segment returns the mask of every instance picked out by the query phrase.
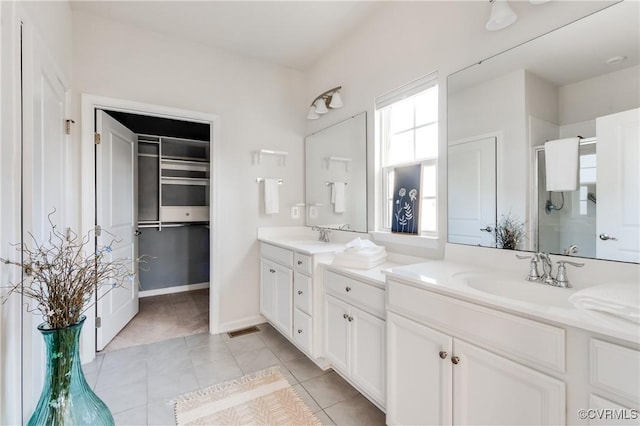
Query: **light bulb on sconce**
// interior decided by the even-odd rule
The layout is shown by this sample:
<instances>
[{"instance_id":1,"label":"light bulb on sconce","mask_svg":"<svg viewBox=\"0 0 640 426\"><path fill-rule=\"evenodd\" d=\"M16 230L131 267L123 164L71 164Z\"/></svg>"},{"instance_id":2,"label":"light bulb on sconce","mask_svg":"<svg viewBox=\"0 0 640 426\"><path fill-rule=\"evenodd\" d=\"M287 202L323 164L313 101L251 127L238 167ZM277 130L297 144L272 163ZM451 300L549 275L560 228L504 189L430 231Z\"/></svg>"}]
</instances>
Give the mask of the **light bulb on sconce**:
<instances>
[{"instance_id":1,"label":"light bulb on sconce","mask_svg":"<svg viewBox=\"0 0 640 426\"><path fill-rule=\"evenodd\" d=\"M497 31L506 28L514 23L518 18L514 11L511 8L506 0L489 0L491 9L490 12L490 16L485 27L487 31Z\"/></svg>"},{"instance_id":2,"label":"light bulb on sconce","mask_svg":"<svg viewBox=\"0 0 640 426\"><path fill-rule=\"evenodd\" d=\"M339 86L324 92L315 98L311 104L307 118L307 119L312 120L318 119L320 115L329 112L330 109L342 108L343 104L339 91L343 88Z\"/></svg>"}]
</instances>

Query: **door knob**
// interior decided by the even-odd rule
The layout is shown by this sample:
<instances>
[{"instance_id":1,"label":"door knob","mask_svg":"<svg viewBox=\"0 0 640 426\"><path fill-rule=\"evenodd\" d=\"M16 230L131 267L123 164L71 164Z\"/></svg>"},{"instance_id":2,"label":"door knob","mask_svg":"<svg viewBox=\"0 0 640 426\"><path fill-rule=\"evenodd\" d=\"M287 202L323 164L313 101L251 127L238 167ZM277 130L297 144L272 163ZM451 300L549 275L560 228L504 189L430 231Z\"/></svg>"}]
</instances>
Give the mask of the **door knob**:
<instances>
[{"instance_id":1,"label":"door knob","mask_svg":"<svg viewBox=\"0 0 640 426\"><path fill-rule=\"evenodd\" d=\"M343 318L346 319L348 318L348 314L344 313L346 314L343 314Z\"/></svg>"},{"instance_id":2,"label":"door knob","mask_svg":"<svg viewBox=\"0 0 640 426\"><path fill-rule=\"evenodd\" d=\"M136 229L134 233L134 236L139 236L143 233L141 231Z\"/></svg>"},{"instance_id":3,"label":"door knob","mask_svg":"<svg viewBox=\"0 0 640 426\"><path fill-rule=\"evenodd\" d=\"M491 226L487 225L485 228L481 228L480 231L492 233L490 232L493 232L493 228Z\"/></svg>"},{"instance_id":4,"label":"door knob","mask_svg":"<svg viewBox=\"0 0 640 426\"><path fill-rule=\"evenodd\" d=\"M348 318L347 318L349 322L352 322L354 318L352 316L348 316Z\"/></svg>"},{"instance_id":5,"label":"door knob","mask_svg":"<svg viewBox=\"0 0 640 426\"><path fill-rule=\"evenodd\" d=\"M617 241L617 238L609 235L605 233L599 235L599 238L604 241L610 240Z\"/></svg>"},{"instance_id":6,"label":"door knob","mask_svg":"<svg viewBox=\"0 0 640 426\"><path fill-rule=\"evenodd\" d=\"M300 334L304 331L301 329L299 329L297 330L298 334Z\"/></svg>"},{"instance_id":7,"label":"door knob","mask_svg":"<svg viewBox=\"0 0 640 426\"><path fill-rule=\"evenodd\" d=\"M304 293L300 290L298 290L297 293L298 295L302 295Z\"/></svg>"},{"instance_id":8,"label":"door knob","mask_svg":"<svg viewBox=\"0 0 640 426\"><path fill-rule=\"evenodd\" d=\"M345 288L346 292L350 292L351 291L351 287L347 287Z\"/></svg>"},{"instance_id":9,"label":"door knob","mask_svg":"<svg viewBox=\"0 0 640 426\"><path fill-rule=\"evenodd\" d=\"M275 273L276 272L275 269L270 269L269 272L271 273Z\"/></svg>"},{"instance_id":10,"label":"door knob","mask_svg":"<svg viewBox=\"0 0 640 426\"><path fill-rule=\"evenodd\" d=\"M460 360L458 356L453 356L451 359L452 363L456 365L459 364Z\"/></svg>"},{"instance_id":11,"label":"door knob","mask_svg":"<svg viewBox=\"0 0 640 426\"><path fill-rule=\"evenodd\" d=\"M303 262L300 260L298 260L297 263L298 265L302 265Z\"/></svg>"},{"instance_id":12,"label":"door knob","mask_svg":"<svg viewBox=\"0 0 640 426\"><path fill-rule=\"evenodd\" d=\"M440 350L439 355L441 359L445 359L448 355L449 354L445 351L441 351Z\"/></svg>"}]
</instances>

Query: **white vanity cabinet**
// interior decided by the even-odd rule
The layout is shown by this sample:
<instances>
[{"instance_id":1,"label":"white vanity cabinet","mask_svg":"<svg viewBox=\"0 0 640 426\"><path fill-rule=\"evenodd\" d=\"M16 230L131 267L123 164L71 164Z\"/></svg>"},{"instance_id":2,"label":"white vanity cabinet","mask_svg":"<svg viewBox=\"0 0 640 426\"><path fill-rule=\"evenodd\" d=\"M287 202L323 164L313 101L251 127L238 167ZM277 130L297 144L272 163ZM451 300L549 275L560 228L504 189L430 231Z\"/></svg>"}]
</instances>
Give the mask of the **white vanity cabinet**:
<instances>
[{"instance_id":1,"label":"white vanity cabinet","mask_svg":"<svg viewBox=\"0 0 640 426\"><path fill-rule=\"evenodd\" d=\"M282 333L290 339L292 335L293 313L292 309L293 303L293 272L291 268L292 254L289 250L263 244L261 254L260 285L261 289L260 298L260 312L267 319Z\"/></svg>"},{"instance_id":2,"label":"white vanity cabinet","mask_svg":"<svg viewBox=\"0 0 640 426\"><path fill-rule=\"evenodd\" d=\"M360 281L333 271L324 270L324 333L325 359L339 372L375 403L381 407L385 408L386 376L386 331L384 305L385 290L367 281Z\"/></svg>"},{"instance_id":3,"label":"white vanity cabinet","mask_svg":"<svg viewBox=\"0 0 640 426\"><path fill-rule=\"evenodd\" d=\"M542 366L560 372L564 372L564 330L542 323L489 309L426 291L401 282L389 281L387 325L388 337L388 353L387 424L565 424L565 382L536 370Z\"/></svg>"}]
</instances>

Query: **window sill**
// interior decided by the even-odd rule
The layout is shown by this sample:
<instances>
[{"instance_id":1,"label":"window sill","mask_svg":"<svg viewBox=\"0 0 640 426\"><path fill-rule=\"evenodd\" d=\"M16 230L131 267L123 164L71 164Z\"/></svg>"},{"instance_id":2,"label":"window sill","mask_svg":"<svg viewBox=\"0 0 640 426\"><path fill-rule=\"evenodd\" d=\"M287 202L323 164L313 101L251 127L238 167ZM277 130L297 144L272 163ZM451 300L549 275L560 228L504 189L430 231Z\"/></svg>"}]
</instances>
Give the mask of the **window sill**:
<instances>
[{"instance_id":1,"label":"window sill","mask_svg":"<svg viewBox=\"0 0 640 426\"><path fill-rule=\"evenodd\" d=\"M412 235L405 235L383 231L372 231L370 234L374 241L384 242L388 243L397 244L408 246L418 247L431 249L435 249L439 248L439 238L437 237Z\"/></svg>"}]
</instances>

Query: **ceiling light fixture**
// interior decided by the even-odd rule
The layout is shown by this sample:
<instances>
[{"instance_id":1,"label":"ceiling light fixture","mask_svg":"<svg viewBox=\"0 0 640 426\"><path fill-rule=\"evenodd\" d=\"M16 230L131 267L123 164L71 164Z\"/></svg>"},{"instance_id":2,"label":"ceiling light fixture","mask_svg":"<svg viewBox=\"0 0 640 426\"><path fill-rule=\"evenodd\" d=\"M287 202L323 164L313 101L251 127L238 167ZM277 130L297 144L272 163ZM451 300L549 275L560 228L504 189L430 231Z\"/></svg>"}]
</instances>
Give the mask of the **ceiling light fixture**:
<instances>
[{"instance_id":1,"label":"ceiling light fixture","mask_svg":"<svg viewBox=\"0 0 640 426\"><path fill-rule=\"evenodd\" d=\"M324 92L315 98L311 104L307 118L307 119L314 120L319 118L321 114L327 113L331 109L341 108L343 104L339 91L343 88L339 86Z\"/></svg>"},{"instance_id":2,"label":"ceiling light fixture","mask_svg":"<svg viewBox=\"0 0 640 426\"><path fill-rule=\"evenodd\" d=\"M501 30L513 24L518 18L514 11L511 8L506 0L489 0L491 7L490 17L486 24L485 28L489 31L496 31Z\"/></svg>"}]
</instances>

